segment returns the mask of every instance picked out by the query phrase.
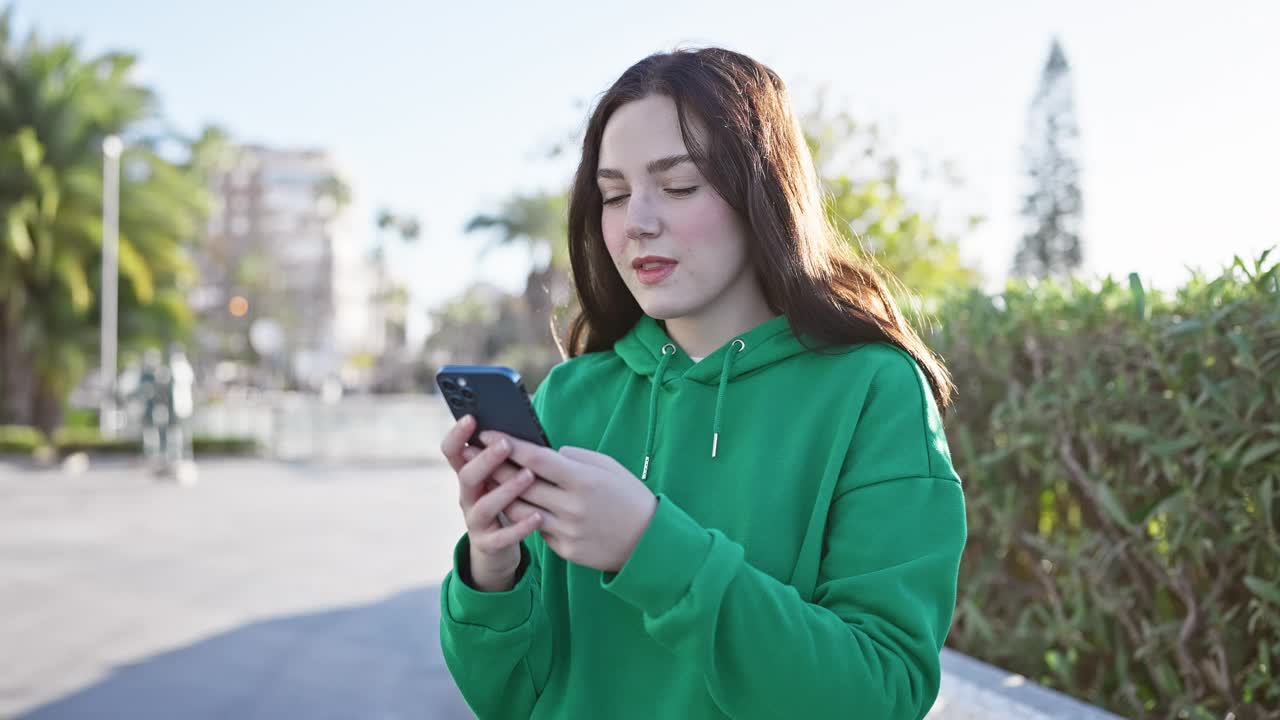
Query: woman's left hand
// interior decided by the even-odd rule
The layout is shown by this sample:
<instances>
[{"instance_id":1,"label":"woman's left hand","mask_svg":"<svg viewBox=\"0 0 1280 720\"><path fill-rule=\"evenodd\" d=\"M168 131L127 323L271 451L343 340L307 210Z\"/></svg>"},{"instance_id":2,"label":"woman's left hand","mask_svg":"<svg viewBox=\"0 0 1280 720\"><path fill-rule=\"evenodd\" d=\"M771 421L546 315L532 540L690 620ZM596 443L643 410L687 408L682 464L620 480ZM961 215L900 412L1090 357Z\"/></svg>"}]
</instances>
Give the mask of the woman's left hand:
<instances>
[{"instance_id":1,"label":"woman's left hand","mask_svg":"<svg viewBox=\"0 0 1280 720\"><path fill-rule=\"evenodd\" d=\"M533 472L539 479L521 495L523 500L544 510L540 532L549 548L565 560L604 571L617 572L622 568L652 519L658 499L640 480L610 456L582 448L564 446L557 451L493 431L485 431L480 438L487 446L501 438L507 439L513 447L508 460Z\"/></svg>"}]
</instances>

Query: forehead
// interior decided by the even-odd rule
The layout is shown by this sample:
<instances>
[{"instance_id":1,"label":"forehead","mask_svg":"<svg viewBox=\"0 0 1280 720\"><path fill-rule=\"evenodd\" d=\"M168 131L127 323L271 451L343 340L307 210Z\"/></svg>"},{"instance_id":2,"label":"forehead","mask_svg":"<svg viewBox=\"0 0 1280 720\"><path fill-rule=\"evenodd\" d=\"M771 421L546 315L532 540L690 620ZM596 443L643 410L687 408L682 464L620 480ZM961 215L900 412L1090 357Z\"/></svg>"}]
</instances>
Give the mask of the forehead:
<instances>
[{"instance_id":1,"label":"forehead","mask_svg":"<svg viewBox=\"0 0 1280 720\"><path fill-rule=\"evenodd\" d=\"M620 169L627 173L642 172L645 164L653 159L688 153L681 133L675 103L668 96L653 95L622 105L611 116L603 132L599 160L599 167Z\"/></svg>"}]
</instances>

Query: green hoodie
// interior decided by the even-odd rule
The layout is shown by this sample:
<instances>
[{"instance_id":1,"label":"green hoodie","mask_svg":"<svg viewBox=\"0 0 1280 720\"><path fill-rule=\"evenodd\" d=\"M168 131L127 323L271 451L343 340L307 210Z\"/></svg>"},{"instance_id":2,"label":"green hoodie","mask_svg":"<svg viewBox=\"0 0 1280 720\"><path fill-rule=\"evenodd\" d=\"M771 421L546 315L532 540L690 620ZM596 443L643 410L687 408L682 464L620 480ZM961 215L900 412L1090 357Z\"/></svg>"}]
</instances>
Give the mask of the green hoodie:
<instances>
[{"instance_id":1,"label":"green hoodie","mask_svg":"<svg viewBox=\"0 0 1280 720\"><path fill-rule=\"evenodd\" d=\"M574 445L610 455L646 482L658 498L655 514L626 564L615 575L566 562L550 551L536 532L524 542L521 574L510 592L481 593L459 578L470 558L465 535L455 548L455 567L442 586L441 643L446 663L468 703L480 718L642 719L667 718L862 718L876 720L922 718L936 697L940 678L939 655L952 617L960 556L966 537L964 501L929 385L911 356L888 344L873 343L812 352L795 338L785 315L766 321L694 364L655 320L646 316L610 350L580 356L558 365L538 388L533 401L553 446Z\"/></svg>"}]
</instances>

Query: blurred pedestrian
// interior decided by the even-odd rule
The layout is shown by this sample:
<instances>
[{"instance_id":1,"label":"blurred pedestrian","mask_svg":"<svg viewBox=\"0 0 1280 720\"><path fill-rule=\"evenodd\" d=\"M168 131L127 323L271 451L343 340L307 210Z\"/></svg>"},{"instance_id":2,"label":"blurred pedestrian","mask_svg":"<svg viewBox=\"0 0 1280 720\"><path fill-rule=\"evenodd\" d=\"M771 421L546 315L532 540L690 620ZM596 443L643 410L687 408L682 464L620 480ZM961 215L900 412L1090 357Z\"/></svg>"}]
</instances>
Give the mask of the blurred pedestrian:
<instances>
[{"instance_id":1,"label":"blurred pedestrian","mask_svg":"<svg viewBox=\"0 0 1280 720\"><path fill-rule=\"evenodd\" d=\"M194 412L194 389L195 373L180 344L174 342L170 346L164 374L164 422L161 433L164 474L183 484L193 484L196 479L196 468L194 460L190 422Z\"/></svg>"},{"instance_id":2,"label":"blurred pedestrian","mask_svg":"<svg viewBox=\"0 0 1280 720\"><path fill-rule=\"evenodd\" d=\"M161 409L164 402L159 381L163 359L161 352L155 348L149 348L144 352L136 390L133 395L141 404L140 421L144 460L145 464L154 471L159 471L163 465L163 453L160 416L162 412L167 421L167 410Z\"/></svg>"}]
</instances>

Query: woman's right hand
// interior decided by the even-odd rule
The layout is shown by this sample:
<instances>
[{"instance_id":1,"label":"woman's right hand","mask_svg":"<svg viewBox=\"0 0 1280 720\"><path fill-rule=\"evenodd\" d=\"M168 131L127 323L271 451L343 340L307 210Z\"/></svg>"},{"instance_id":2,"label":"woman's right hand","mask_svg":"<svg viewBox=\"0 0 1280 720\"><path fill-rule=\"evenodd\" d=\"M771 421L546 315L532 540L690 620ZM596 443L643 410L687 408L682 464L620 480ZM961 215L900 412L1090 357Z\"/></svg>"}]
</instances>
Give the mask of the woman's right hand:
<instances>
[{"instance_id":1,"label":"woman's right hand","mask_svg":"<svg viewBox=\"0 0 1280 720\"><path fill-rule=\"evenodd\" d=\"M532 472L523 468L501 483L492 479L505 464L511 449L506 441L481 450L465 444L475 431L475 419L468 414L456 423L442 441L441 450L456 474L459 484L459 503L465 519L469 540L471 581L476 589L487 592L505 591L513 587L521 558L520 544L523 539L540 526L542 519L540 512L525 514L511 525L503 527L498 518L499 513L513 503L535 481Z\"/></svg>"}]
</instances>

